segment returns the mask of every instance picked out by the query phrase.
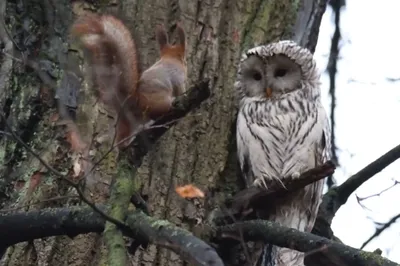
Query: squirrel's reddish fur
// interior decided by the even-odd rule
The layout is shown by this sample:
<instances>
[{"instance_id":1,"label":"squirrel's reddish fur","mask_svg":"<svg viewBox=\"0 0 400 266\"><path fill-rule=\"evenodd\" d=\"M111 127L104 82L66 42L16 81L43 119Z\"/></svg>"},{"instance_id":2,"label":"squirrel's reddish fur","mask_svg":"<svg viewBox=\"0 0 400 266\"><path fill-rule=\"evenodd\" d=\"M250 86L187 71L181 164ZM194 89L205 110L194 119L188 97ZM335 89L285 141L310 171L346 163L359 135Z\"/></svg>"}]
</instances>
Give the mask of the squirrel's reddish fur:
<instances>
[{"instance_id":1,"label":"squirrel's reddish fur","mask_svg":"<svg viewBox=\"0 0 400 266\"><path fill-rule=\"evenodd\" d=\"M177 45L171 45L168 40L168 36L163 26L158 26L156 30L156 37L159 44L161 58L139 76L137 52L134 41L129 31L121 21L111 15L99 15L90 13L84 15L76 20L71 29L72 35L79 38L89 54L93 83L98 87L102 101L113 108L117 112L116 139L117 143L124 141L121 146L127 146L132 140L136 129L141 125L166 113L170 110L174 98L185 91L184 84L186 79L185 38L185 33L181 26L177 24L178 41Z\"/></svg>"}]
</instances>

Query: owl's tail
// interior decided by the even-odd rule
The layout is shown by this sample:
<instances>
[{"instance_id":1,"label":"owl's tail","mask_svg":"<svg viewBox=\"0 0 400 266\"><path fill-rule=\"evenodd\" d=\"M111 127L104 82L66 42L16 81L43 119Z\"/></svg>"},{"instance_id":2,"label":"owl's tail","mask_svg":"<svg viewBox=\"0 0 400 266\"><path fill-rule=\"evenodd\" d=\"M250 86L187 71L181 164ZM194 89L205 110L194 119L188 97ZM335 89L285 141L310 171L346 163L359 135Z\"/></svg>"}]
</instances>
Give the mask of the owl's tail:
<instances>
[{"instance_id":1,"label":"owl's tail","mask_svg":"<svg viewBox=\"0 0 400 266\"><path fill-rule=\"evenodd\" d=\"M265 244L259 258L254 266L277 266L277 247L270 244Z\"/></svg>"},{"instance_id":2,"label":"owl's tail","mask_svg":"<svg viewBox=\"0 0 400 266\"><path fill-rule=\"evenodd\" d=\"M299 252L291 249L278 247L267 243L264 246L259 258L254 266L304 266L304 253Z\"/></svg>"}]
</instances>

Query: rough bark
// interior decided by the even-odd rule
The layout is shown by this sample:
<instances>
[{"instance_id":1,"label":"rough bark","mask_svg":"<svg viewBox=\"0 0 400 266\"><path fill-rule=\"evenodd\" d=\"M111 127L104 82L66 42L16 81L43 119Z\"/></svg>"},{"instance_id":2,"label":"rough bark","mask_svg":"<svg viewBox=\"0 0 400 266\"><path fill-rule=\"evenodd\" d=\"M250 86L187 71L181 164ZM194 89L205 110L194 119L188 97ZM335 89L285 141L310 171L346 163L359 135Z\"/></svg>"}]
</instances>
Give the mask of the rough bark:
<instances>
[{"instance_id":1,"label":"rough bark","mask_svg":"<svg viewBox=\"0 0 400 266\"><path fill-rule=\"evenodd\" d=\"M327 1L252 0L248 1L234 0L146 1L122 0L118 1L94 1L100 3L95 6L85 3L85 7L118 14L128 25L135 37L140 56L142 70L152 64L158 56L154 35L155 24L164 23L168 28L180 20L187 33L188 88L205 79L209 79L212 92L212 97L183 119L163 136L145 158L143 165L138 171L143 194L147 196L152 215L190 230L200 223L205 223L212 210L237 191L241 184L237 177L234 131L236 108L233 87L238 60L242 51L253 46L280 39L293 38L313 51L317 41L319 23ZM84 66L81 55L68 37L68 30L75 14L83 10L79 2L63 0L35 0L15 1L7 0L7 12L2 14L8 34L0 31L2 41L6 43L6 52L15 58L12 62L6 54L1 54L2 77L0 103L8 122L23 140L59 171L72 172L73 163L79 155L70 149L68 116L75 118L83 142L91 144L89 150L94 162L106 152L111 141L107 136L110 129L110 119L88 84L83 81L79 66ZM0 202L2 208L21 208L28 210L82 204L76 197L63 197L57 200L45 201L55 197L76 195L73 189L46 170L38 160L6 135L1 135ZM98 233L89 233L72 239L67 236L56 236L18 244L8 249L2 261L5 265L99 265L104 250L102 239ZM91 200L101 204L105 201L111 178L116 172L116 155L112 152L93 172L87 181ZM177 254L159 247L149 246L146 251L140 250L131 258L133 265L184 265ZM204 200L185 201L176 194L174 187L192 182L207 194ZM68 108L60 108L59 102L64 103Z\"/></svg>"}]
</instances>

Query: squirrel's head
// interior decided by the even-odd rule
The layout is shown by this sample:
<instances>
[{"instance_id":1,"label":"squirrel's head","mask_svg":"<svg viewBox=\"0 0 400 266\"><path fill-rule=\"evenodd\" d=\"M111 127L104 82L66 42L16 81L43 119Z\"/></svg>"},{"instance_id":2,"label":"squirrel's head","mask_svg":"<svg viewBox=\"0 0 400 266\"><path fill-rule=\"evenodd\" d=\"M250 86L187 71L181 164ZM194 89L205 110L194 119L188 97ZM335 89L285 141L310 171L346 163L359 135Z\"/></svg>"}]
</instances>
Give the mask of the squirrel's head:
<instances>
[{"instance_id":1,"label":"squirrel's head","mask_svg":"<svg viewBox=\"0 0 400 266\"><path fill-rule=\"evenodd\" d=\"M164 26L162 25L158 25L156 29L156 38L159 45L161 58L162 57L170 57L181 60L183 63L185 60L185 54L186 38L184 29L183 29L179 23L177 23L176 26L175 30L177 33L177 43L173 45L169 43L169 38Z\"/></svg>"}]
</instances>

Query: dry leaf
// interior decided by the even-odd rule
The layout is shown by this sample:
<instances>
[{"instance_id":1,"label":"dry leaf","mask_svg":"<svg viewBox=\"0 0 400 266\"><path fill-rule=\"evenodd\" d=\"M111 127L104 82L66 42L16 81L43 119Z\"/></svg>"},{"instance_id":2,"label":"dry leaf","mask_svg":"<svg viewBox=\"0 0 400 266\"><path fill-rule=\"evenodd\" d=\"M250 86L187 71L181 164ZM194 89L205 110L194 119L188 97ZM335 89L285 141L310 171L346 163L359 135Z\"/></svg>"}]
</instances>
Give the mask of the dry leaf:
<instances>
[{"instance_id":1,"label":"dry leaf","mask_svg":"<svg viewBox=\"0 0 400 266\"><path fill-rule=\"evenodd\" d=\"M183 198L194 198L199 197L203 198L204 196L204 194L200 189L193 185L189 184L189 185L182 186L180 187L176 187L176 190L177 194Z\"/></svg>"}]
</instances>

